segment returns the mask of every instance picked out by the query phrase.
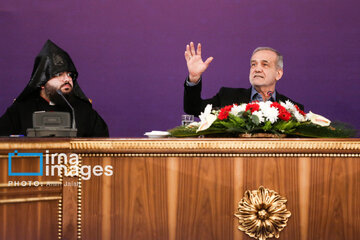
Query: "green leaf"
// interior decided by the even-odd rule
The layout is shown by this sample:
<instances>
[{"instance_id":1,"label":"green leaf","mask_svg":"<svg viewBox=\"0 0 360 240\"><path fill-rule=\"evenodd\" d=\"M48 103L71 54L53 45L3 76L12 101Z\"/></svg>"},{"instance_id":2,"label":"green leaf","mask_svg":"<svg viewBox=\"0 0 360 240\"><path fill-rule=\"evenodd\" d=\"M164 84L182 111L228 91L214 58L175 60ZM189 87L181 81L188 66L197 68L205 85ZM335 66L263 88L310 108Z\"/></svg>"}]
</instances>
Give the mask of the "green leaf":
<instances>
[{"instance_id":1,"label":"green leaf","mask_svg":"<svg viewBox=\"0 0 360 240\"><path fill-rule=\"evenodd\" d=\"M255 125L259 125L260 124L258 116L254 115L251 115L250 120L251 118L251 120Z\"/></svg>"},{"instance_id":2,"label":"green leaf","mask_svg":"<svg viewBox=\"0 0 360 240\"><path fill-rule=\"evenodd\" d=\"M267 131L271 129L272 127L271 122L270 121L266 121L264 126L261 128L266 131Z\"/></svg>"}]
</instances>

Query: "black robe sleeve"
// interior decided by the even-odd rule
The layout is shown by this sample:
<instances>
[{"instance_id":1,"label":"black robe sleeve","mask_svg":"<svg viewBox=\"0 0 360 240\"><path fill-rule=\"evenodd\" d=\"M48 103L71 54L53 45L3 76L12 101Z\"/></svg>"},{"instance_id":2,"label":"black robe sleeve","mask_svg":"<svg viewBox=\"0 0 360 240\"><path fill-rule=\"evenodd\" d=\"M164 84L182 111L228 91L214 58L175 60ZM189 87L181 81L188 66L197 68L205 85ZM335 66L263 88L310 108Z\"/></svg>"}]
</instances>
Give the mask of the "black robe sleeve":
<instances>
[{"instance_id":1,"label":"black robe sleeve","mask_svg":"<svg viewBox=\"0 0 360 240\"><path fill-rule=\"evenodd\" d=\"M89 135L89 137L109 137L109 133L107 124L105 122L98 113L94 110L93 109L92 118L92 128L91 126L92 131Z\"/></svg>"},{"instance_id":2,"label":"black robe sleeve","mask_svg":"<svg viewBox=\"0 0 360 240\"><path fill-rule=\"evenodd\" d=\"M13 128L12 124L11 115L8 108L4 115L0 118L0 136L9 136L11 133Z\"/></svg>"},{"instance_id":3,"label":"black robe sleeve","mask_svg":"<svg viewBox=\"0 0 360 240\"><path fill-rule=\"evenodd\" d=\"M78 130L77 136L80 137L109 137L109 133L107 124L105 122L102 118L92 107L92 105L81 100L78 100L73 106L75 110L76 118L76 126Z\"/></svg>"},{"instance_id":4,"label":"black robe sleeve","mask_svg":"<svg viewBox=\"0 0 360 240\"><path fill-rule=\"evenodd\" d=\"M18 113L18 108L19 108L18 104L14 103L7 109L3 116L0 117L0 136L19 135L25 135L25 131L22 131L21 124L21 118L19 114Z\"/></svg>"}]
</instances>

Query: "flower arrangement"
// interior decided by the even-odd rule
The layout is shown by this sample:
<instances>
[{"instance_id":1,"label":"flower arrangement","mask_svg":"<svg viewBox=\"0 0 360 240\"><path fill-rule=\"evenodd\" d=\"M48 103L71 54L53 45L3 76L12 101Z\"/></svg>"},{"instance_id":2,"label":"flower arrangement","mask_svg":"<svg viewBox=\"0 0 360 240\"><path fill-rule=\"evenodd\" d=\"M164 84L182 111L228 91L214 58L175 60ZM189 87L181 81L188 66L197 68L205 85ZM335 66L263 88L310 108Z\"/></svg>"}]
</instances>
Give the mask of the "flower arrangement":
<instances>
[{"instance_id":1,"label":"flower arrangement","mask_svg":"<svg viewBox=\"0 0 360 240\"><path fill-rule=\"evenodd\" d=\"M170 130L171 135L175 137L187 137L204 135L217 136L230 136L235 137L244 134L268 133L278 135L313 137L350 137L355 136L355 130L343 124L332 124L330 120L322 116L310 112L306 114L296 105L289 101L283 102L261 102L255 101L250 103L228 105L218 110L212 108L211 104L207 105L203 112L199 116L200 122L194 122L187 126L180 126Z\"/></svg>"}]
</instances>

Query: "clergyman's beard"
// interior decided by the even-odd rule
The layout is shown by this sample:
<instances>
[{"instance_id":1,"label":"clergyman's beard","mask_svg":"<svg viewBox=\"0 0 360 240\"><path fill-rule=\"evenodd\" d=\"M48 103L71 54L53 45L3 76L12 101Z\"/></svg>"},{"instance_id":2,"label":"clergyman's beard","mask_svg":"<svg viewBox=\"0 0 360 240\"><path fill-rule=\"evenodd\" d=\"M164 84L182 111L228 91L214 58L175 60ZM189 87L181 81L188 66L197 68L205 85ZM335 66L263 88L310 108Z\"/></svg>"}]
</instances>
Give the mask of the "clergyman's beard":
<instances>
[{"instance_id":1,"label":"clergyman's beard","mask_svg":"<svg viewBox=\"0 0 360 240\"><path fill-rule=\"evenodd\" d=\"M55 105L66 106L68 106L67 105L63 98L56 92L58 88L45 84L44 88L46 96L48 97L50 101L54 103ZM69 101L71 102L73 96L73 92L71 89L71 91L67 93L63 93L64 97ZM61 85L60 89L62 87Z\"/></svg>"}]
</instances>

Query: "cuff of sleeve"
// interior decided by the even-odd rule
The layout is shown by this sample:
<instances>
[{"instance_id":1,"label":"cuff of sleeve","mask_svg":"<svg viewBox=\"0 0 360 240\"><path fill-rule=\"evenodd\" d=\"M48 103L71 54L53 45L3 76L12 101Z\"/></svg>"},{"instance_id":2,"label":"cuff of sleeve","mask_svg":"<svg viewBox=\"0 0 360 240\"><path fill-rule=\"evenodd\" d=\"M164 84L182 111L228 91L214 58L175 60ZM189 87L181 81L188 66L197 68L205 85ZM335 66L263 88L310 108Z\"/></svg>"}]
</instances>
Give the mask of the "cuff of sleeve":
<instances>
[{"instance_id":1,"label":"cuff of sleeve","mask_svg":"<svg viewBox=\"0 0 360 240\"><path fill-rule=\"evenodd\" d=\"M195 86L199 84L202 78L201 76L200 79L195 83L189 81L189 77L187 77L186 80L186 85L190 87Z\"/></svg>"}]
</instances>

